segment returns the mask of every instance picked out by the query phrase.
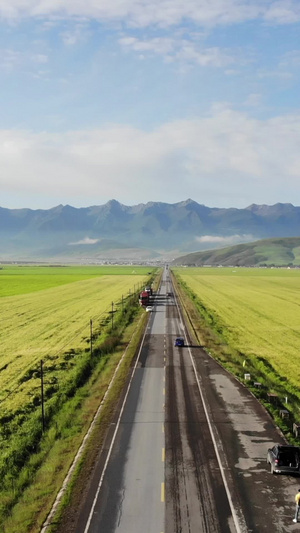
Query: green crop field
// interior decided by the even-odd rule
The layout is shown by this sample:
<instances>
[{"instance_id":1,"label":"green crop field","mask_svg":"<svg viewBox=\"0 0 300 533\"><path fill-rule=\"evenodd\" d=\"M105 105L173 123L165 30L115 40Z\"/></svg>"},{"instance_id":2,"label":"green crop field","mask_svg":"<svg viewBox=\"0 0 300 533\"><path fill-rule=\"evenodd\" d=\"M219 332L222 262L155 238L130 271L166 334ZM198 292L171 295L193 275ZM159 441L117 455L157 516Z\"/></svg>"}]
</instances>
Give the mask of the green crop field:
<instances>
[{"instance_id":1,"label":"green crop field","mask_svg":"<svg viewBox=\"0 0 300 533\"><path fill-rule=\"evenodd\" d=\"M299 389L300 381L300 270L288 269L213 268L174 268L173 272L183 280L203 304L205 308L211 312L219 324L223 337L229 345L235 348L247 357L258 357L266 359L282 377Z\"/></svg>"},{"instance_id":2,"label":"green crop field","mask_svg":"<svg viewBox=\"0 0 300 533\"><path fill-rule=\"evenodd\" d=\"M95 266L91 267L87 266L30 266L2 265L0 268L0 297L24 294L59 286L74 282L93 278L106 275L113 276L117 275L128 276L146 276L150 267L130 266Z\"/></svg>"},{"instance_id":3,"label":"green crop field","mask_svg":"<svg viewBox=\"0 0 300 533\"><path fill-rule=\"evenodd\" d=\"M1 313L0 332L0 399L1 413L10 413L31 402L39 390L38 368L40 360L44 360L48 369L48 381L55 381L58 373L67 372L72 353L88 346L90 335L90 320L92 319L95 327L101 328L101 320L108 316L111 309L115 310L122 305L122 300L138 290L149 276L149 267L74 267L10 266L4 265L0 271L0 309ZM38 379L28 379L35 375Z\"/></svg>"},{"instance_id":4,"label":"green crop field","mask_svg":"<svg viewBox=\"0 0 300 533\"><path fill-rule=\"evenodd\" d=\"M122 385L134 353L134 344L130 344L128 352L124 349L132 341L133 330L142 334L142 326L146 315L142 315L138 302L138 294L141 288L159 276L159 271L155 268L132 266L123 267L103 266L24 266L2 264L0 268L0 468L1 479L0 500L0 533L39 531L53 500L53 495L58 491L77 450L106 391L118 363L124 353L128 353L128 359L124 359L120 378L109 401ZM47 481L40 484L40 478Z\"/></svg>"}]
</instances>

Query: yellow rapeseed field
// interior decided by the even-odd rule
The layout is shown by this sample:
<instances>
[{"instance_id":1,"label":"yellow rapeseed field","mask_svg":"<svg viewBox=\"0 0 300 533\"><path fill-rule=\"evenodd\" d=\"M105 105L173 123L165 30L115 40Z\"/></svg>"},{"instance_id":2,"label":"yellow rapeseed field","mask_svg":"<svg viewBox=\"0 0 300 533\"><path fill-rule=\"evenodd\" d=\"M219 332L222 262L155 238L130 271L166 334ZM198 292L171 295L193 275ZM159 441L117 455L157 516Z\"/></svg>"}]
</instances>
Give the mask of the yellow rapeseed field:
<instances>
[{"instance_id":1,"label":"yellow rapeseed field","mask_svg":"<svg viewBox=\"0 0 300 533\"><path fill-rule=\"evenodd\" d=\"M267 359L278 372L296 386L300 384L300 270L286 269L210 268L182 268L173 270L192 290L209 310L213 312L223 327L223 335L229 344L246 355L255 355Z\"/></svg>"}]
</instances>

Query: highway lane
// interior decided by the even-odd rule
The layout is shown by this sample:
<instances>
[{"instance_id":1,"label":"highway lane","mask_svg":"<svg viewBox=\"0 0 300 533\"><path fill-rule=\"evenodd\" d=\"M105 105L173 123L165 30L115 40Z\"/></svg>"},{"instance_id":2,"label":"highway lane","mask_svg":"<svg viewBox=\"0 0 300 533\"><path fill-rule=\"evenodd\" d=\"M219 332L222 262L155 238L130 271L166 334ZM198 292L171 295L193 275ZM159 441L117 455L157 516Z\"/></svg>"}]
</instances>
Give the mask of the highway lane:
<instances>
[{"instance_id":1,"label":"highway lane","mask_svg":"<svg viewBox=\"0 0 300 533\"><path fill-rule=\"evenodd\" d=\"M168 354L166 370L166 420L165 424L166 446L166 533L188 533L192 532L215 533L219 532L228 533L241 532L240 524L232 515L232 511L226 490L220 469L205 411L201 398L192 359L187 348L174 348L171 344L175 336L184 334L184 327L173 297L168 300L167 315L167 324ZM167 279L167 292L172 292L172 287Z\"/></svg>"},{"instance_id":2,"label":"highway lane","mask_svg":"<svg viewBox=\"0 0 300 533\"><path fill-rule=\"evenodd\" d=\"M173 291L169 274L165 271L159 293L156 297L155 310L149 317L149 324L119 419L112 424L102 458L93 473L86 500L80 504L80 516L67 531L78 533L210 533L283 532L296 531L298 526L292 522L294 508L293 497L297 488L297 480L288 476L271 476L266 465L266 450L274 442L283 442L283 438L267 413L251 394L219 365L200 346L193 346L189 338L184 348L174 348L174 340L177 335L186 334L175 296L167 298L166 294Z\"/></svg>"},{"instance_id":3,"label":"highway lane","mask_svg":"<svg viewBox=\"0 0 300 533\"><path fill-rule=\"evenodd\" d=\"M253 533L286 533L300 530L300 525L292 522L294 514L294 496L300 486L299 478L285 475L272 476L266 462L267 449L275 443L285 443L284 437L266 411L246 387L227 372L201 347L193 344L187 335L187 347L180 350L181 364L173 370L183 374L188 371L191 361L197 377L197 388L195 400L192 404L195 412L196 404L200 410L197 416L187 409L189 401L182 400L178 401L178 410L180 410L190 449L195 450L193 464L198 466L205 472L206 462L211 460L212 436L217 454L219 470L222 476L231 512L237 531ZM215 531L200 523L203 518L199 515L199 529L176 529L178 520L183 521L182 517L176 515L177 508L173 495L168 496L167 488L167 498L166 515L171 517L171 527L166 529L166 533L173 531ZM223 531L228 517L228 504L216 497L215 504L218 508L221 531ZM200 431L199 424L204 417L201 413L201 403L205 413L205 417L209 424L210 436L202 438L200 433L206 430L206 424ZM167 477L172 481L172 461L168 462L168 445L166 445L166 487L168 487ZM168 308L167 316L178 316L180 311L174 298ZM215 461L212 462L210 475L214 476ZM209 513L209 508L204 503L203 507L204 513ZM182 496L178 508L184 509ZM182 493L182 475L178 485ZM201 476L203 486L205 486L205 475ZM184 378L177 380L177 384L184 383ZM197 400L197 391L201 397L200 404ZM185 395L192 397L192 392L185 392ZM178 359L175 354L174 361L176 367ZM196 446L201 443L202 453ZM192 443L194 435L196 439L196 445ZM166 441L168 434L166 425ZM175 442L171 437L170 442ZM178 393L172 396L177 397Z\"/></svg>"},{"instance_id":4,"label":"highway lane","mask_svg":"<svg viewBox=\"0 0 300 533\"><path fill-rule=\"evenodd\" d=\"M114 532L131 533L160 533L164 531L165 504L164 472L165 450L164 424L165 382L165 306L160 304L160 293L158 293L154 312L150 315L148 327L120 418L116 430L111 447L108 452L108 462L105 466L89 513L83 509L76 531L88 533L110 533Z\"/></svg>"}]
</instances>

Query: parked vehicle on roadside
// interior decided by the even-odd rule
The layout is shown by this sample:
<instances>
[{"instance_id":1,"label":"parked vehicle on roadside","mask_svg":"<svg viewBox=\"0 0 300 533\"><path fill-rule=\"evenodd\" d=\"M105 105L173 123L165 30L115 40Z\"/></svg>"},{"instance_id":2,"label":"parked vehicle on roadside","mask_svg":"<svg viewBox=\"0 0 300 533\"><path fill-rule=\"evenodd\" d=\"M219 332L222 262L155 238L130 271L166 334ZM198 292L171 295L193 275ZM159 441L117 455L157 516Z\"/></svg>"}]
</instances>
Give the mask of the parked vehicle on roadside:
<instances>
[{"instance_id":1,"label":"parked vehicle on roadside","mask_svg":"<svg viewBox=\"0 0 300 533\"><path fill-rule=\"evenodd\" d=\"M281 445L277 444L268 449L267 456L267 463L270 464L270 470L272 474L283 473L292 474L296 474L300 475L300 447L291 445Z\"/></svg>"}]
</instances>

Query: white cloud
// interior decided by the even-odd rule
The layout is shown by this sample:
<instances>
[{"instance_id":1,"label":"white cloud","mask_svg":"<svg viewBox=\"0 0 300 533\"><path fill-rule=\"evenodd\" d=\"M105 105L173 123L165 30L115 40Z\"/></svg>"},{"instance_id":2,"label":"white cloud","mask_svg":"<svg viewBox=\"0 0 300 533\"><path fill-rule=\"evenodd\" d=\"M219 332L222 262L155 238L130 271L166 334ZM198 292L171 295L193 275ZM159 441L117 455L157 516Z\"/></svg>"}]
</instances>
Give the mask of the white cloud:
<instances>
[{"instance_id":1,"label":"white cloud","mask_svg":"<svg viewBox=\"0 0 300 533\"><path fill-rule=\"evenodd\" d=\"M253 235L248 234L240 235L235 234L237 235L225 236L227 237L219 236L213 236L209 235L198 237L195 238L196 242L206 244L216 244L221 245L228 246L240 243L247 242L254 240L254 239Z\"/></svg>"},{"instance_id":2,"label":"white cloud","mask_svg":"<svg viewBox=\"0 0 300 533\"><path fill-rule=\"evenodd\" d=\"M282 57L279 63L279 68L292 68L296 67L298 69L300 65L300 50L292 50L287 53L283 56Z\"/></svg>"},{"instance_id":3,"label":"white cloud","mask_svg":"<svg viewBox=\"0 0 300 533\"><path fill-rule=\"evenodd\" d=\"M11 49L1 49L0 52L0 68L5 71L9 72L15 69L22 61L22 54L19 52L15 50Z\"/></svg>"},{"instance_id":4,"label":"white cloud","mask_svg":"<svg viewBox=\"0 0 300 533\"><path fill-rule=\"evenodd\" d=\"M0 132L0 154L2 203L5 195L13 195L20 205L22 196L31 194L40 195L50 203L55 197L55 203L69 203L83 206L115 198L128 205L153 200L172 202L180 201L184 197L190 197L211 206L244 206L254 203L273 203L280 201L300 202L300 115L279 116L265 121L256 120L221 105L216 107L206 116L191 120L180 120L167 123L152 131L148 132L126 126L112 125L101 129L52 134L9 130Z\"/></svg>"},{"instance_id":5,"label":"white cloud","mask_svg":"<svg viewBox=\"0 0 300 533\"><path fill-rule=\"evenodd\" d=\"M285 0L232 0L174 0L121 0L2 0L0 4L0 17L8 19L16 19L22 17L34 17L39 18L56 17L86 19L96 19L102 21L112 21L125 20L129 26L146 27L152 25L166 27L179 24L184 20L190 20L199 25L211 27L218 25L233 24L256 19L264 19L273 23L280 24L292 23L300 18L298 1Z\"/></svg>"},{"instance_id":6,"label":"white cloud","mask_svg":"<svg viewBox=\"0 0 300 533\"><path fill-rule=\"evenodd\" d=\"M173 54L175 49L177 45L177 41L175 39L163 37L159 37L146 40L142 40L135 37L126 36L119 39L120 45L126 49L135 51L136 52L151 52L156 54L161 55Z\"/></svg>"},{"instance_id":7,"label":"white cloud","mask_svg":"<svg viewBox=\"0 0 300 533\"><path fill-rule=\"evenodd\" d=\"M226 67L237 61L232 53L217 47L203 48L197 43L190 40L180 38L176 39L165 37L159 37L146 40L142 40L134 37L122 37L119 42L123 48L140 53L150 53L163 56L168 61L175 61L185 63L192 63L204 67L210 66L217 67Z\"/></svg>"},{"instance_id":8,"label":"white cloud","mask_svg":"<svg viewBox=\"0 0 300 533\"><path fill-rule=\"evenodd\" d=\"M277 79L288 80L293 78L293 74L289 71L278 68L279 69L274 70L270 70L264 69L258 71L257 76L260 79L273 78Z\"/></svg>"},{"instance_id":9,"label":"white cloud","mask_svg":"<svg viewBox=\"0 0 300 533\"><path fill-rule=\"evenodd\" d=\"M253 93L249 94L244 104L247 107L253 107L255 108L260 106L262 102L262 95L257 93Z\"/></svg>"},{"instance_id":10,"label":"white cloud","mask_svg":"<svg viewBox=\"0 0 300 533\"><path fill-rule=\"evenodd\" d=\"M10 73L23 68L27 66L33 66L34 69L38 65L46 64L48 61L48 56L44 54L40 53L34 54L27 52L20 51L13 49L0 49L0 69L5 72Z\"/></svg>"},{"instance_id":11,"label":"white cloud","mask_svg":"<svg viewBox=\"0 0 300 533\"><path fill-rule=\"evenodd\" d=\"M290 80L295 77L299 75L300 57L300 50L291 50L287 52L279 57L278 62L276 69L268 70L270 69L263 69L259 70L257 74L258 78L262 79L269 78L275 78L283 80Z\"/></svg>"},{"instance_id":12,"label":"white cloud","mask_svg":"<svg viewBox=\"0 0 300 533\"><path fill-rule=\"evenodd\" d=\"M298 0L280 0L271 2L264 15L266 20L272 23L284 24L297 23L300 19L300 6Z\"/></svg>"},{"instance_id":13,"label":"white cloud","mask_svg":"<svg viewBox=\"0 0 300 533\"><path fill-rule=\"evenodd\" d=\"M192 62L197 64L203 67L209 66L220 67L225 67L235 62L233 55L217 47L213 47L202 50L197 49L193 44L185 42L176 55L174 59L183 61Z\"/></svg>"},{"instance_id":14,"label":"white cloud","mask_svg":"<svg viewBox=\"0 0 300 533\"><path fill-rule=\"evenodd\" d=\"M48 61L48 56L47 56L44 54L36 54L32 56L32 60L34 63L43 64L47 63Z\"/></svg>"},{"instance_id":15,"label":"white cloud","mask_svg":"<svg viewBox=\"0 0 300 533\"><path fill-rule=\"evenodd\" d=\"M99 243L99 239L92 239L88 237L85 237L85 238L76 242L70 242L69 245L92 245L97 243L98 241Z\"/></svg>"},{"instance_id":16,"label":"white cloud","mask_svg":"<svg viewBox=\"0 0 300 533\"><path fill-rule=\"evenodd\" d=\"M90 34L90 32L86 23L78 23L73 25L72 27L61 32L61 37L63 41L63 43L67 46L73 46L85 40Z\"/></svg>"}]
</instances>

